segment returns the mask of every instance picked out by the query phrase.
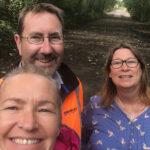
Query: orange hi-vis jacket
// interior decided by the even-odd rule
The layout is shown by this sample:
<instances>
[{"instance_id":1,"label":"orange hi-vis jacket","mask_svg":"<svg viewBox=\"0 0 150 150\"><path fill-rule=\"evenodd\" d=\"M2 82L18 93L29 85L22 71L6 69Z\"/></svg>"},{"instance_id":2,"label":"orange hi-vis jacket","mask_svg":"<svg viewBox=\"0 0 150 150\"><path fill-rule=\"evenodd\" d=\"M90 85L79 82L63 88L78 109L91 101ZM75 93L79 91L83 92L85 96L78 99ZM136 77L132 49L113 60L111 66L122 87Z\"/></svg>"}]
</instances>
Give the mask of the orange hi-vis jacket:
<instances>
[{"instance_id":1,"label":"orange hi-vis jacket","mask_svg":"<svg viewBox=\"0 0 150 150\"><path fill-rule=\"evenodd\" d=\"M81 113L83 110L83 92L82 85L80 81L68 67L64 64L62 64L58 70L59 74L60 74L65 86L67 89L67 90L64 88L61 89L61 96L63 100L62 117L62 124L63 124L74 130L78 136L81 141Z\"/></svg>"},{"instance_id":2,"label":"orange hi-vis jacket","mask_svg":"<svg viewBox=\"0 0 150 150\"><path fill-rule=\"evenodd\" d=\"M2 83L3 79L1 77L0 80L0 85Z\"/></svg>"},{"instance_id":3,"label":"orange hi-vis jacket","mask_svg":"<svg viewBox=\"0 0 150 150\"><path fill-rule=\"evenodd\" d=\"M79 82L79 87L78 87L68 95L65 99L63 103L62 116L62 124L64 124L70 127L77 133L81 140L81 114L83 106L84 105L80 103L80 99L83 97L79 94L82 92L82 87L80 81Z\"/></svg>"},{"instance_id":4,"label":"orange hi-vis jacket","mask_svg":"<svg viewBox=\"0 0 150 150\"><path fill-rule=\"evenodd\" d=\"M58 71L61 77L64 84L62 87L60 91L63 103L62 112L62 125L66 126L67 127L72 129L75 133L80 142L81 142L81 122L82 124L81 117L81 113L83 110L83 94L82 85L80 81L68 67L64 64L63 64L59 67ZM0 85L3 80L4 79L0 79ZM81 143L80 146L81 148Z\"/></svg>"}]
</instances>

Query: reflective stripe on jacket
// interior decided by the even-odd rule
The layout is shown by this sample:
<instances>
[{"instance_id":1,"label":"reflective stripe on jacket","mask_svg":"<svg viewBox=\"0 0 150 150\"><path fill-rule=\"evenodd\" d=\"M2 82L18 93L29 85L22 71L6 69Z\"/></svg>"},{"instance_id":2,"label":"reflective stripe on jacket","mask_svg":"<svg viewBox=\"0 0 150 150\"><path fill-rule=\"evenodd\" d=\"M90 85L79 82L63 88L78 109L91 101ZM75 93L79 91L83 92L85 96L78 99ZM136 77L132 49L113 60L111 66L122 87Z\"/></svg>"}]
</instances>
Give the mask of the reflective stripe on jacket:
<instances>
[{"instance_id":1,"label":"reflective stripe on jacket","mask_svg":"<svg viewBox=\"0 0 150 150\"><path fill-rule=\"evenodd\" d=\"M76 132L80 139L81 139L81 113L83 109L82 93L82 87L80 81L79 82L79 86L66 97L63 103L62 116L62 124L64 124L71 128Z\"/></svg>"},{"instance_id":2,"label":"reflective stripe on jacket","mask_svg":"<svg viewBox=\"0 0 150 150\"><path fill-rule=\"evenodd\" d=\"M0 85L2 83L3 79L1 77L0 80Z\"/></svg>"},{"instance_id":3,"label":"reflective stripe on jacket","mask_svg":"<svg viewBox=\"0 0 150 150\"><path fill-rule=\"evenodd\" d=\"M64 64L62 64L58 70L65 85L68 88L69 92L70 93L65 92L65 90L62 90L61 95L63 100L62 115L62 124L63 124L74 130L75 132L78 136L81 141L81 113L83 110L83 92L82 85L80 81L68 67Z\"/></svg>"}]
</instances>

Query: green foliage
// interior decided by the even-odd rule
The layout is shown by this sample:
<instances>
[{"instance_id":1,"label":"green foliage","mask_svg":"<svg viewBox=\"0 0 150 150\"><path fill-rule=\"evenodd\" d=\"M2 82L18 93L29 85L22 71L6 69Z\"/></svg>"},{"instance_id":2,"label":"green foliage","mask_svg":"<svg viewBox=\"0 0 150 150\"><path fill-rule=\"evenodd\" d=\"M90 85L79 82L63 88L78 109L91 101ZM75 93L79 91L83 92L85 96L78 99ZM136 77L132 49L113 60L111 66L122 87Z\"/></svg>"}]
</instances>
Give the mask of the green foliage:
<instances>
[{"instance_id":1,"label":"green foliage","mask_svg":"<svg viewBox=\"0 0 150 150\"><path fill-rule=\"evenodd\" d=\"M1 34L0 43L0 49L4 51L6 53L8 53L8 50L13 49L15 47L13 37L14 33L12 27L7 23L3 21L1 21L0 24L0 36Z\"/></svg>"},{"instance_id":2,"label":"green foliage","mask_svg":"<svg viewBox=\"0 0 150 150\"><path fill-rule=\"evenodd\" d=\"M123 8L124 6L124 2L121 0L115 0L118 2L116 3L118 6L118 8Z\"/></svg>"},{"instance_id":3,"label":"green foliage","mask_svg":"<svg viewBox=\"0 0 150 150\"><path fill-rule=\"evenodd\" d=\"M0 0L0 10L1 8L0 16L3 16L2 20L5 21L9 19L8 23L9 22L13 28L15 28L17 24L17 20L20 10L25 6L37 3L44 2L51 3L63 9L65 13L65 19L66 25L70 26L71 25L82 23L85 23L85 21L89 21L102 17L105 11L110 9L115 3L116 0Z\"/></svg>"},{"instance_id":4,"label":"green foliage","mask_svg":"<svg viewBox=\"0 0 150 150\"><path fill-rule=\"evenodd\" d=\"M83 23L88 22L92 20L95 20L102 17L103 16L105 11L114 6L116 0L84 0L64 0L64 4L65 6L64 8L66 16L68 19L66 20L71 20L69 21L76 24L79 23Z\"/></svg>"},{"instance_id":5,"label":"green foliage","mask_svg":"<svg viewBox=\"0 0 150 150\"><path fill-rule=\"evenodd\" d=\"M0 35L2 35L0 39L0 47L2 48L8 49L8 47L12 47L10 43L9 46L7 42L9 41L14 44L13 35L15 31L17 28L17 20L20 10L25 6L26 6L37 3L44 2L51 3L59 7L64 10L65 26L68 27L79 25L83 23L89 22L89 21L97 19L103 16L104 15L104 11L108 10L114 5L115 1L116 0L0 0L0 24Z\"/></svg>"},{"instance_id":6,"label":"green foliage","mask_svg":"<svg viewBox=\"0 0 150 150\"><path fill-rule=\"evenodd\" d=\"M104 11L106 12L112 10L114 6L117 2L117 0L108 0L104 2Z\"/></svg>"},{"instance_id":7,"label":"green foliage","mask_svg":"<svg viewBox=\"0 0 150 150\"><path fill-rule=\"evenodd\" d=\"M17 28L17 20L20 10L25 6L27 6L33 4L42 2L51 3L55 5L64 10L65 26L68 27L72 26L81 25L82 23L86 24L84 23L101 18L105 13L106 12L112 9L117 2L118 6L122 6L123 3L118 0L0 0L0 36L1 34L0 41L0 48L8 49L12 48L14 43L13 36L14 33ZM130 13L132 17L140 21L150 21L150 0L124 0L125 5ZM10 41L10 44L8 44L8 41Z\"/></svg>"},{"instance_id":8,"label":"green foliage","mask_svg":"<svg viewBox=\"0 0 150 150\"><path fill-rule=\"evenodd\" d=\"M143 22L150 21L150 0L124 0L125 5L127 8L129 12L132 17L133 18L139 21Z\"/></svg>"}]
</instances>

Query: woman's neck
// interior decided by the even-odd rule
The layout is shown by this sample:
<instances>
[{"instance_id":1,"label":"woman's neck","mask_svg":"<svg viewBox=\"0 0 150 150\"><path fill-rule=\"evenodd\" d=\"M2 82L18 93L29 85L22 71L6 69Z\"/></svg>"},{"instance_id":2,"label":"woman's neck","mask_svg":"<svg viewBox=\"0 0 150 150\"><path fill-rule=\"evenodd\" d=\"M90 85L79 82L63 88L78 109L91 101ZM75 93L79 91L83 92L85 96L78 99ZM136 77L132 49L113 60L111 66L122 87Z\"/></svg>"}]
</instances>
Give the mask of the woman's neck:
<instances>
[{"instance_id":1,"label":"woman's neck","mask_svg":"<svg viewBox=\"0 0 150 150\"><path fill-rule=\"evenodd\" d=\"M145 106L147 105L143 104L141 99L139 95L139 92L135 90L134 91L130 90L118 90L117 93L115 100L118 105L120 108L127 116L130 120L133 120L138 116L145 111L147 107Z\"/></svg>"},{"instance_id":2,"label":"woman's neck","mask_svg":"<svg viewBox=\"0 0 150 150\"><path fill-rule=\"evenodd\" d=\"M122 101L123 102L128 104L132 104L137 103L135 104L140 103L141 103L141 100L139 96L139 89L135 88L137 89L133 89L129 88L131 89L127 89L123 88L125 89L117 89L117 95L116 96L120 98Z\"/></svg>"}]
</instances>

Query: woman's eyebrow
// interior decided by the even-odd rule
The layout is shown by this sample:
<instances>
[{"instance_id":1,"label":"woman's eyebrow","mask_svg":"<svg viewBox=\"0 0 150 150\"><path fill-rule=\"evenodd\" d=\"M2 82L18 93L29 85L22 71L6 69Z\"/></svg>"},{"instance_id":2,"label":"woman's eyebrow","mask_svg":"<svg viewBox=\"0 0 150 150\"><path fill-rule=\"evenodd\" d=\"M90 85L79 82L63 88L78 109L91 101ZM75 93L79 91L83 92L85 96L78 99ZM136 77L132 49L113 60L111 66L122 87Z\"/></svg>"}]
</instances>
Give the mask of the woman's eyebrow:
<instances>
[{"instance_id":1,"label":"woman's eyebrow","mask_svg":"<svg viewBox=\"0 0 150 150\"><path fill-rule=\"evenodd\" d=\"M19 98L13 97L9 97L11 98L5 98L7 99L0 100L0 103L13 102L11 101L21 104L25 104L27 102L24 100Z\"/></svg>"},{"instance_id":2,"label":"woman's eyebrow","mask_svg":"<svg viewBox=\"0 0 150 150\"><path fill-rule=\"evenodd\" d=\"M40 100L36 103L39 105L43 105L50 104L56 106L56 104L49 100L43 99L44 100Z\"/></svg>"}]
</instances>

